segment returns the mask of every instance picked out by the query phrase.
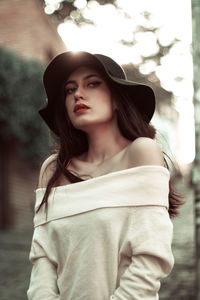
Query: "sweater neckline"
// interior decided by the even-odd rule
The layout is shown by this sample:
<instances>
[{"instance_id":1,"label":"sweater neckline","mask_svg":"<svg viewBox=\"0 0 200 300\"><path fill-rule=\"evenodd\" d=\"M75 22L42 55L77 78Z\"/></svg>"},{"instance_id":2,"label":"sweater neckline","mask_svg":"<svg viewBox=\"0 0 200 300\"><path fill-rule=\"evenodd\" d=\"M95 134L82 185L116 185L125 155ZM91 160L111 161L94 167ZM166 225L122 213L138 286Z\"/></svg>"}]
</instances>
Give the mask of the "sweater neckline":
<instances>
[{"instance_id":1,"label":"sweater neckline","mask_svg":"<svg viewBox=\"0 0 200 300\"><path fill-rule=\"evenodd\" d=\"M133 167L117 171L110 172L110 173L94 177L95 178L90 178L82 181L69 184L62 185L53 187L52 188L51 190L54 191L58 189L62 190L63 189L72 189L76 186L80 186L81 188L81 184L83 186L96 181L97 182L102 179L105 179L111 177L109 176L114 176L119 175L124 173L128 173L140 171L151 168L156 170L157 169L163 172L169 176L170 178L170 174L169 171L166 167L158 165L145 165L141 166ZM45 188L39 188L35 189L35 191L36 193L42 191L44 192L47 189Z\"/></svg>"}]
</instances>

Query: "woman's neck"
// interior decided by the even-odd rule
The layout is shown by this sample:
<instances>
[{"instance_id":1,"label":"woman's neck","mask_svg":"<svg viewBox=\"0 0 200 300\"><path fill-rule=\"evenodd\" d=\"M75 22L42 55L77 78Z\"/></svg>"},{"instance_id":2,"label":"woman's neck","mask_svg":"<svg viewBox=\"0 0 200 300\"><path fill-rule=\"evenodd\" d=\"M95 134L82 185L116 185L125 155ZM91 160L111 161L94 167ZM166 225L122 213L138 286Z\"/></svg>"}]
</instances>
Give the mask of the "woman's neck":
<instances>
[{"instance_id":1,"label":"woman's neck","mask_svg":"<svg viewBox=\"0 0 200 300\"><path fill-rule=\"evenodd\" d=\"M112 119L107 122L103 123L98 123L90 125L84 128L85 133L87 134L88 142L89 147L87 152L77 157L79 161L82 161L90 164L99 165L104 161L108 159L119 152L129 144L132 142L126 138L122 135L118 126L117 118L117 114L115 112Z\"/></svg>"},{"instance_id":2,"label":"woman's neck","mask_svg":"<svg viewBox=\"0 0 200 300\"><path fill-rule=\"evenodd\" d=\"M131 141L127 139L123 136L119 130L111 131L113 130L103 130L102 128L99 130L95 130L91 133L88 136L89 147L88 152L83 154L82 159L84 161L90 163L98 164L111 157L120 151L128 145Z\"/></svg>"}]
</instances>

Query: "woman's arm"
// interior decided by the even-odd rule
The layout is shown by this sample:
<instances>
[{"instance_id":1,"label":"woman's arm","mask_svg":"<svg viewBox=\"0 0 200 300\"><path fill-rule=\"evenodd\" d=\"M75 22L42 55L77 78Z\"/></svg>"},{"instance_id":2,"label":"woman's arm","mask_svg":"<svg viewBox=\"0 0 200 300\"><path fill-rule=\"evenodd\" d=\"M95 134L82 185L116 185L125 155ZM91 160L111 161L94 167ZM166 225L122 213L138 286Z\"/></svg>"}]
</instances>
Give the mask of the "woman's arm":
<instances>
[{"instance_id":1,"label":"woman's arm","mask_svg":"<svg viewBox=\"0 0 200 300\"><path fill-rule=\"evenodd\" d=\"M156 207L149 206L147 207L143 207L131 208L133 218L132 222L130 239L131 255L131 263L124 273L121 277L119 286L110 298L110 300L158 300L158 293L160 286L160 280L169 274L173 266L174 261L171 249L173 227L166 209L167 208L155 206Z\"/></svg>"},{"instance_id":2,"label":"woman's arm","mask_svg":"<svg viewBox=\"0 0 200 300\"><path fill-rule=\"evenodd\" d=\"M120 285L109 299L116 300L157 300L160 286L160 280L168 275L172 268L174 263L171 246L173 231L173 227L169 217L169 213L165 207L153 206L135 207L131 207L132 219L130 243L131 251L131 263L120 279ZM159 144L150 138L141 137L135 140L132 144L130 155L130 160L133 166L150 165L157 165L164 166L163 154ZM145 191L145 181L143 188ZM147 200L149 196L147 193Z\"/></svg>"},{"instance_id":3,"label":"woman's arm","mask_svg":"<svg viewBox=\"0 0 200 300\"><path fill-rule=\"evenodd\" d=\"M49 257L44 249L45 248L41 245L45 245L47 236L41 233L41 229L40 226L35 228L33 236L32 241L31 249L29 257L30 260L33 265L31 275L29 288L27 292L28 298L30 300L39 300L43 299L48 300L59 300L59 293L57 285L57 267L55 262L51 259ZM52 172L54 172L55 164L54 162L56 157L55 155L51 155L50 157L45 160L41 168L40 173L39 179L38 188L46 188L49 179L52 175Z\"/></svg>"},{"instance_id":4,"label":"woman's arm","mask_svg":"<svg viewBox=\"0 0 200 300\"><path fill-rule=\"evenodd\" d=\"M37 227L34 232L31 248L30 254L29 258L33 265L32 270L29 288L27 294L29 300L43 300L41 299L50 300L59 300L59 291L57 285L57 268L56 263L49 259L47 254L41 244L40 241L41 238L39 233L40 227Z\"/></svg>"},{"instance_id":5,"label":"woman's arm","mask_svg":"<svg viewBox=\"0 0 200 300\"><path fill-rule=\"evenodd\" d=\"M55 162L57 155L58 154L53 154L47 158L43 163L41 167L40 173L39 176L38 188L46 188L49 180L52 176L55 171L56 166L56 162Z\"/></svg>"}]
</instances>

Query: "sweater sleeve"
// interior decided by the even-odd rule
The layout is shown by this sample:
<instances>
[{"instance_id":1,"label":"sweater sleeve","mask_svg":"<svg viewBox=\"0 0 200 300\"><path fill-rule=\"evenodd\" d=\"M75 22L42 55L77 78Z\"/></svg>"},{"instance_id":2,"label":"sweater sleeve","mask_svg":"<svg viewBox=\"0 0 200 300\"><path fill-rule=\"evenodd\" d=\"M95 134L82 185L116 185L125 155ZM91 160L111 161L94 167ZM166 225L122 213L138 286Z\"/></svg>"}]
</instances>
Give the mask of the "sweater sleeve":
<instances>
[{"instance_id":1,"label":"sweater sleeve","mask_svg":"<svg viewBox=\"0 0 200 300\"><path fill-rule=\"evenodd\" d=\"M168 211L164 207L154 206L131 208L132 220L130 228L129 245L131 259L131 263L122 275L120 279L119 286L110 297L110 300L158 300L158 293L160 286L160 280L168 275L173 267L174 261L171 249L172 235L173 227L169 217Z\"/></svg>"},{"instance_id":2,"label":"sweater sleeve","mask_svg":"<svg viewBox=\"0 0 200 300\"><path fill-rule=\"evenodd\" d=\"M39 231L40 227L36 227L34 231L31 248L30 254L29 258L33 265L31 275L29 288L27 294L29 300L39 300L43 299L48 300L58 300L60 299L59 295L59 291L57 285L57 270L56 263L49 259L47 254L41 244L40 241Z\"/></svg>"}]
</instances>

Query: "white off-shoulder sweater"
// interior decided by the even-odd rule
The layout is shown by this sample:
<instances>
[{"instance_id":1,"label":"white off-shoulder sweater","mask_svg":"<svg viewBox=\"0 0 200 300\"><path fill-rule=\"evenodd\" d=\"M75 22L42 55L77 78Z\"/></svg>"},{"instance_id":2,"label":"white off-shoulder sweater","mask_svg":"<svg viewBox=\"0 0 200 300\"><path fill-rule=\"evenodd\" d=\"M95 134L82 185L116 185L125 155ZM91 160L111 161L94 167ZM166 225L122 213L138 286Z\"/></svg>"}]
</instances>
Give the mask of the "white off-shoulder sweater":
<instances>
[{"instance_id":1,"label":"white off-shoulder sweater","mask_svg":"<svg viewBox=\"0 0 200 300\"><path fill-rule=\"evenodd\" d=\"M162 166L141 166L114 172L78 183L53 188L49 197L48 212L47 217L43 206L34 218L34 231L30 255L30 259L33 264L29 289L27 293L30 300L157 300L160 286L160 279L166 277L170 272L173 266L173 257L171 249L172 233L173 228L168 213L169 171ZM36 189L36 210L43 197L45 189Z\"/></svg>"}]
</instances>

